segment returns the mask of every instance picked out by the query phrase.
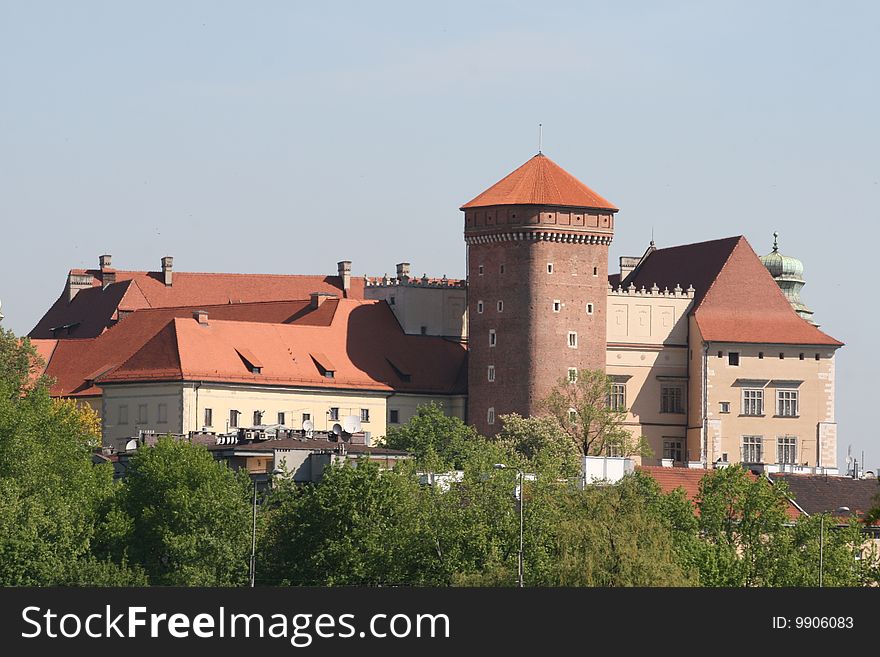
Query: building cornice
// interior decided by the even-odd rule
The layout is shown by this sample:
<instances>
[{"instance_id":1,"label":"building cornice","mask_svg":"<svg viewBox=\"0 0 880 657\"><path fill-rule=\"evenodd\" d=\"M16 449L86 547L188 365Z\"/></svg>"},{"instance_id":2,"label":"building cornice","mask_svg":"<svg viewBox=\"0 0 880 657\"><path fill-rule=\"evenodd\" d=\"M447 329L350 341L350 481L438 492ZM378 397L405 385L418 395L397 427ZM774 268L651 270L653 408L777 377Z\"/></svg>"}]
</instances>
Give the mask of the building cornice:
<instances>
[{"instance_id":1,"label":"building cornice","mask_svg":"<svg viewBox=\"0 0 880 657\"><path fill-rule=\"evenodd\" d=\"M499 242L532 241L538 241L579 244L589 244L610 245L614 235L610 233L576 232L541 228L539 229L513 230L502 229L484 233L465 235L465 242L468 246Z\"/></svg>"}]
</instances>

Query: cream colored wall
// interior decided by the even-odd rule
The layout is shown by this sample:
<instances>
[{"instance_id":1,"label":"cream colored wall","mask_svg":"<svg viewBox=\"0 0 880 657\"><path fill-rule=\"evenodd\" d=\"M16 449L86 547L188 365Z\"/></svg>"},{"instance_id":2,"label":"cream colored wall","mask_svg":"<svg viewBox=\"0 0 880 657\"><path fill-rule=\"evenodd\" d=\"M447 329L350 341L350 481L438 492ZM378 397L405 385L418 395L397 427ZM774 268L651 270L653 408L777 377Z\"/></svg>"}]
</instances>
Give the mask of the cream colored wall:
<instances>
[{"instance_id":1,"label":"cream colored wall","mask_svg":"<svg viewBox=\"0 0 880 657\"><path fill-rule=\"evenodd\" d=\"M703 345L700 331L693 317L689 317L688 377L689 381L688 392L688 418L687 439L689 462L705 461L703 436L704 432L703 415Z\"/></svg>"},{"instance_id":2,"label":"cream colored wall","mask_svg":"<svg viewBox=\"0 0 880 657\"><path fill-rule=\"evenodd\" d=\"M654 453L653 458L635 459L646 465L659 464L663 454L664 439L678 439L685 443L687 416L687 313L692 302L692 294L686 292L667 294L660 292L615 290L608 293L606 373L620 382L625 381L628 412L625 424L635 438L644 436ZM661 413L661 394L663 385L680 385L683 389L684 414Z\"/></svg>"},{"instance_id":3,"label":"cream colored wall","mask_svg":"<svg viewBox=\"0 0 880 657\"><path fill-rule=\"evenodd\" d=\"M365 287L365 298L383 300L387 301L406 334L421 335L421 327L425 326L427 335L463 338L467 336L467 306L466 289L459 287L437 287L402 284L403 285L370 285ZM394 296L394 305L390 304Z\"/></svg>"},{"instance_id":4,"label":"cream colored wall","mask_svg":"<svg viewBox=\"0 0 880 657\"><path fill-rule=\"evenodd\" d=\"M443 397L432 397L423 395L401 394L393 394L387 401L388 411L397 410L399 415L399 424L405 424L415 415L419 406L434 401L438 402L443 408L447 415L465 420L466 403L467 397L463 395Z\"/></svg>"},{"instance_id":5,"label":"cream colored wall","mask_svg":"<svg viewBox=\"0 0 880 657\"><path fill-rule=\"evenodd\" d=\"M833 391L834 381L834 350L825 348L773 345L747 345L710 343L707 363L708 396L707 417L711 428L708 457L710 464L726 453L731 462L741 461L741 440L743 435L760 435L764 437L763 447L764 463L776 463L776 437L786 435L797 436L797 464L836 466L836 440ZM774 385L774 381L802 381L798 387L798 417L777 417L776 391L782 387ZM764 415L760 417L742 416L742 387L761 387L764 391ZM739 352L740 366L728 365L729 352ZM720 402L730 402L730 413L720 413ZM762 382L745 386L735 384L738 379ZM820 427L826 443L819 448ZM780 352L785 354L784 360L779 358ZM817 462L821 450L822 462ZM814 359L817 352L820 356L819 360ZM798 358L802 352L805 360ZM757 356L763 351L763 359Z\"/></svg>"},{"instance_id":6,"label":"cream colored wall","mask_svg":"<svg viewBox=\"0 0 880 657\"><path fill-rule=\"evenodd\" d=\"M158 434L182 432L183 403L180 383L169 383L167 384L132 385L114 385L104 386L102 397L102 439L104 445L120 448L118 441L136 436L139 430L152 430ZM147 422L138 424L138 408L142 403L147 406ZM165 404L167 411L167 420L163 423L158 422L159 404ZM121 405L128 406L128 421L125 425L119 423Z\"/></svg>"},{"instance_id":7,"label":"cream colored wall","mask_svg":"<svg viewBox=\"0 0 880 657\"><path fill-rule=\"evenodd\" d=\"M398 409L400 422L405 423L414 415L418 406L433 401L441 403L448 414L464 418L465 396L439 396L389 393L385 391L351 391L264 387L226 384L151 383L145 384L108 385L104 387L102 422L104 444L116 446L119 440L137 435L138 429L153 430L159 433L185 433L203 430L219 433L229 432L228 422L231 409L240 411L239 427L252 426L254 411L263 411L263 424L275 424L278 412L285 412L285 426L294 429L301 428L303 413L309 413L317 431L330 430L335 422L329 419L329 408L339 407L340 424L345 415L360 415L362 409L369 409L370 421L361 423L361 428L375 439L386 434L389 408ZM138 404L148 405L148 423L141 425L136 424ZM129 421L127 425L114 424L122 404L128 405ZM157 422L158 403L166 403L169 421L161 425ZM203 423L206 408L212 408L213 426L205 427Z\"/></svg>"}]
</instances>

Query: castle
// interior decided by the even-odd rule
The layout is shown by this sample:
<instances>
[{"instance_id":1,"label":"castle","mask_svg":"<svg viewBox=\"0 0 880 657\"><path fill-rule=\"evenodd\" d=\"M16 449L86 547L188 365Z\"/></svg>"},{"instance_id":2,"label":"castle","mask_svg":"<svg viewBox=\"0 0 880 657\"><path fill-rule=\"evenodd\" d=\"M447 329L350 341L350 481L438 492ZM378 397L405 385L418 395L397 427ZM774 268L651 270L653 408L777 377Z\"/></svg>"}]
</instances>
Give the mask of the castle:
<instances>
[{"instance_id":1,"label":"castle","mask_svg":"<svg viewBox=\"0 0 880 657\"><path fill-rule=\"evenodd\" d=\"M420 404L434 400L487 435L497 433L504 413L535 414L540 400L562 379L573 379L581 369L603 370L614 380L610 404L627 411L626 425L635 436L644 436L656 456L647 463L708 468L713 463L745 462L769 470L836 472L836 425L834 413L834 357L842 343L820 331L799 296L804 266L774 248L762 260L742 236L668 248L650 246L641 256L621 257L619 272L609 273L608 252L614 233L617 208L541 153L462 206L468 271L465 281L411 276L409 263L399 263L395 277L352 277L350 261L339 261L335 276L200 274L174 271L173 258L163 258L159 272L114 270L110 256L101 256L99 269L70 271L63 293L29 335L47 362L47 373L56 379L53 394L90 403L101 415L105 444L117 446L142 431L227 433L243 426L313 427L324 431L346 418L375 439L412 416Z\"/></svg>"}]
</instances>

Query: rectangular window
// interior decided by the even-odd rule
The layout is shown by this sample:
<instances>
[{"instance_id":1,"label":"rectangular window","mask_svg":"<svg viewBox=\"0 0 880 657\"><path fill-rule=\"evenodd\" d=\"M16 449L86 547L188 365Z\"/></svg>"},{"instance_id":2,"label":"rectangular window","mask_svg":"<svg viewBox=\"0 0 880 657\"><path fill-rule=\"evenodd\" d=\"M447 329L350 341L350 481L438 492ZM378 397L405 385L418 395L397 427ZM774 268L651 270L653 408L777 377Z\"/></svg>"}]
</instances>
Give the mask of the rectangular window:
<instances>
[{"instance_id":1,"label":"rectangular window","mask_svg":"<svg viewBox=\"0 0 880 657\"><path fill-rule=\"evenodd\" d=\"M683 387L679 385L663 385L661 388L661 413L684 413L683 404Z\"/></svg>"},{"instance_id":2,"label":"rectangular window","mask_svg":"<svg viewBox=\"0 0 880 657\"><path fill-rule=\"evenodd\" d=\"M128 409L127 405L120 405L118 413L118 424L123 425L128 425Z\"/></svg>"},{"instance_id":3,"label":"rectangular window","mask_svg":"<svg viewBox=\"0 0 880 657\"><path fill-rule=\"evenodd\" d=\"M571 384L577 382L578 376L578 372L577 368L568 368L568 380Z\"/></svg>"},{"instance_id":4,"label":"rectangular window","mask_svg":"<svg viewBox=\"0 0 880 657\"><path fill-rule=\"evenodd\" d=\"M500 274L504 274L505 272L505 266L506 265L502 264L500 266Z\"/></svg>"},{"instance_id":5,"label":"rectangular window","mask_svg":"<svg viewBox=\"0 0 880 657\"><path fill-rule=\"evenodd\" d=\"M821 354L817 353L815 355L815 360L818 361L820 360L820 355Z\"/></svg>"},{"instance_id":6,"label":"rectangular window","mask_svg":"<svg viewBox=\"0 0 880 657\"><path fill-rule=\"evenodd\" d=\"M500 299L497 303L497 311L499 312L503 312L503 301L501 300Z\"/></svg>"},{"instance_id":7,"label":"rectangular window","mask_svg":"<svg viewBox=\"0 0 880 657\"><path fill-rule=\"evenodd\" d=\"M483 265L479 265L478 268L478 273L481 277L484 273L484 267Z\"/></svg>"},{"instance_id":8,"label":"rectangular window","mask_svg":"<svg viewBox=\"0 0 880 657\"><path fill-rule=\"evenodd\" d=\"M399 424L399 411L396 409L389 409L389 424Z\"/></svg>"},{"instance_id":9,"label":"rectangular window","mask_svg":"<svg viewBox=\"0 0 880 657\"><path fill-rule=\"evenodd\" d=\"M477 302L477 311L480 315L484 312L484 304L482 300L481 300Z\"/></svg>"},{"instance_id":10,"label":"rectangular window","mask_svg":"<svg viewBox=\"0 0 880 657\"><path fill-rule=\"evenodd\" d=\"M489 407L487 411L487 423L491 425L494 424L495 418L495 411L494 407Z\"/></svg>"},{"instance_id":11,"label":"rectangular window","mask_svg":"<svg viewBox=\"0 0 880 657\"><path fill-rule=\"evenodd\" d=\"M253 426L257 426L262 424L262 411L254 411L253 414Z\"/></svg>"},{"instance_id":12,"label":"rectangular window","mask_svg":"<svg viewBox=\"0 0 880 657\"><path fill-rule=\"evenodd\" d=\"M311 421L311 414L309 413L302 413L302 422Z\"/></svg>"},{"instance_id":13,"label":"rectangular window","mask_svg":"<svg viewBox=\"0 0 880 657\"><path fill-rule=\"evenodd\" d=\"M737 352L728 352L728 362L729 366L739 366L740 362L740 354Z\"/></svg>"},{"instance_id":14,"label":"rectangular window","mask_svg":"<svg viewBox=\"0 0 880 657\"><path fill-rule=\"evenodd\" d=\"M148 410L146 404L140 404L138 407L138 424L144 424L148 422Z\"/></svg>"},{"instance_id":15,"label":"rectangular window","mask_svg":"<svg viewBox=\"0 0 880 657\"><path fill-rule=\"evenodd\" d=\"M622 411L626 410L626 387L625 383L612 383L611 390L608 402L611 409L615 411Z\"/></svg>"},{"instance_id":16,"label":"rectangular window","mask_svg":"<svg viewBox=\"0 0 880 657\"><path fill-rule=\"evenodd\" d=\"M547 263L547 272L548 274L552 274L554 270L554 268L553 263Z\"/></svg>"},{"instance_id":17,"label":"rectangular window","mask_svg":"<svg viewBox=\"0 0 880 657\"><path fill-rule=\"evenodd\" d=\"M394 295L390 296L389 305L394 306L396 302L395 297Z\"/></svg>"},{"instance_id":18,"label":"rectangular window","mask_svg":"<svg viewBox=\"0 0 880 657\"><path fill-rule=\"evenodd\" d=\"M784 352L780 352L779 355L779 359L784 359Z\"/></svg>"},{"instance_id":19,"label":"rectangular window","mask_svg":"<svg viewBox=\"0 0 880 657\"><path fill-rule=\"evenodd\" d=\"M420 334L423 335L427 335L427 326L422 325L420 328Z\"/></svg>"},{"instance_id":20,"label":"rectangular window","mask_svg":"<svg viewBox=\"0 0 880 657\"><path fill-rule=\"evenodd\" d=\"M157 423L167 423L167 404L161 402L158 406L158 412Z\"/></svg>"},{"instance_id":21,"label":"rectangular window","mask_svg":"<svg viewBox=\"0 0 880 657\"><path fill-rule=\"evenodd\" d=\"M285 425L286 423L286 417L284 412L278 412L277 415L277 424L281 425Z\"/></svg>"},{"instance_id":22,"label":"rectangular window","mask_svg":"<svg viewBox=\"0 0 880 657\"><path fill-rule=\"evenodd\" d=\"M742 400L742 414L749 416L763 416L763 407L764 393L763 389L744 389Z\"/></svg>"},{"instance_id":23,"label":"rectangular window","mask_svg":"<svg viewBox=\"0 0 880 657\"><path fill-rule=\"evenodd\" d=\"M730 413L730 402L726 401L719 402L720 406L720 413Z\"/></svg>"},{"instance_id":24,"label":"rectangular window","mask_svg":"<svg viewBox=\"0 0 880 657\"><path fill-rule=\"evenodd\" d=\"M368 423L370 420L370 413L369 409L363 408L361 409L360 410L360 418L362 423Z\"/></svg>"},{"instance_id":25,"label":"rectangular window","mask_svg":"<svg viewBox=\"0 0 880 657\"><path fill-rule=\"evenodd\" d=\"M494 382L495 380L495 369L494 365L489 365L487 369L487 377L489 382Z\"/></svg>"},{"instance_id":26,"label":"rectangular window","mask_svg":"<svg viewBox=\"0 0 880 657\"><path fill-rule=\"evenodd\" d=\"M587 303L586 308L586 310L587 314L592 315L594 307L592 303Z\"/></svg>"},{"instance_id":27,"label":"rectangular window","mask_svg":"<svg viewBox=\"0 0 880 657\"><path fill-rule=\"evenodd\" d=\"M561 301L557 300L553 300L553 312L555 313L559 313L561 309Z\"/></svg>"},{"instance_id":28,"label":"rectangular window","mask_svg":"<svg viewBox=\"0 0 880 657\"><path fill-rule=\"evenodd\" d=\"M338 421L339 419L339 408L337 407L331 407L329 410L329 419L332 421Z\"/></svg>"},{"instance_id":29,"label":"rectangular window","mask_svg":"<svg viewBox=\"0 0 880 657\"><path fill-rule=\"evenodd\" d=\"M747 463L763 463L763 437L752 435L742 437L742 462Z\"/></svg>"},{"instance_id":30,"label":"rectangular window","mask_svg":"<svg viewBox=\"0 0 880 657\"><path fill-rule=\"evenodd\" d=\"M777 390L777 415L783 417L798 417L798 390Z\"/></svg>"},{"instance_id":31,"label":"rectangular window","mask_svg":"<svg viewBox=\"0 0 880 657\"><path fill-rule=\"evenodd\" d=\"M593 266L593 277L598 276L598 267Z\"/></svg>"},{"instance_id":32,"label":"rectangular window","mask_svg":"<svg viewBox=\"0 0 880 657\"><path fill-rule=\"evenodd\" d=\"M605 456L610 457L623 457L622 449L621 445L617 442L608 442L604 447L604 452Z\"/></svg>"},{"instance_id":33,"label":"rectangular window","mask_svg":"<svg viewBox=\"0 0 880 657\"><path fill-rule=\"evenodd\" d=\"M577 348L577 332L568 332L568 347L573 348Z\"/></svg>"},{"instance_id":34,"label":"rectangular window","mask_svg":"<svg viewBox=\"0 0 880 657\"><path fill-rule=\"evenodd\" d=\"M491 347L495 347L497 342L497 338L495 329L490 329L489 334L489 346Z\"/></svg>"},{"instance_id":35,"label":"rectangular window","mask_svg":"<svg viewBox=\"0 0 880 657\"><path fill-rule=\"evenodd\" d=\"M777 464L796 464L797 460L796 445L798 439L794 436L782 436L777 438Z\"/></svg>"},{"instance_id":36,"label":"rectangular window","mask_svg":"<svg viewBox=\"0 0 880 657\"><path fill-rule=\"evenodd\" d=\"M759 359L763 359L764 357L764 353L762 352L758 352L758 357Z\"/></svg>"},{"instance_id":37,"label":"rectangular window","mask_svg":"<svg viewBox=\"0 0 880 657\"><path fill-rule=\"evenodd\" d=\"M204 413L204 424L205 428L213 426L213 414L211 408L205 408Z\"/></svg>"},{"instance_id":38,"label":"rectangular window","mask_svg":"<svg viewBox=\"0 0 880 657\"><path fill-rule=\"evenodd\" d=\"M805 355L804 353L800 353L799 356L799 360L803 360L805 359Z\"/></svg>"},{"instance_id":39,"label":"rectangular window","mask_svg":"<svg viewBox=\"0 0 880 657\"><path fill-rule=\"evenodd\" d=\"M569 422L573 424L577 423L578 419L578 415L576 410L573 408L569 408L568 414L568 418Z\"/></svg>"},{"instance_id":40,"label":"rectangular window","mask_svg":"<svg viewBox=\"0 0 880 657\"><path fill-rule=\"evenodd\" d=\"M236 428L239 426L239 422L240 412L237 410L231 410L229 417L229 424L230 428Z\"/></svg>"},{"instance_id":41,"label":"rectangular window","mask_svg":"<svg viewBox=\"0 0 880 657\"><path fill-rule=\"evenodd\" d=\"M672 459L677 462L683 462L683 441L672 439L664 439L663 444L663 459Z\"/></svg>"}]
</instances>

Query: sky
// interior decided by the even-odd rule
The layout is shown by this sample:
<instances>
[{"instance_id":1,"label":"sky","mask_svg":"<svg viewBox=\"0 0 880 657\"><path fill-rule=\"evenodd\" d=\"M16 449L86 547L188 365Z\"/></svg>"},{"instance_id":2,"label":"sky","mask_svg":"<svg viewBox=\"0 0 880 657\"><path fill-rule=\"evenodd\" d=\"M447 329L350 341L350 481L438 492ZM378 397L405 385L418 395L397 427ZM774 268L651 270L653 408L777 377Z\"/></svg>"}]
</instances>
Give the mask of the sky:
<instances>
[{"instance_id":1,"label":"sky","mask_svg":"<svg viewBox=\"0 0 880 657\"><path fill-rule=\"evenodd\" d=\"M780 251L804 260L806 284L802 296L822 329L846 343L837 358L837 402L840 467L849 445L876 472L880 453L871 400L880 368L876 335L880 306L873 300L880 212L880 3L874 2L352 2L53 2L0 0L0 294L5 328L26 334L61 292L70 267L96 267L99 254L112 253L117 269L158 269L161 256L173 255L176 270L334 274L337 260L351 259L354 275L393 273L395 262L410 261L416 274L464 277L465 257L460 206L536 153L538 123L543 123L543 152L620 208L610 259L642 253L653 235L659 247L743 234L759 254L770 252L773 230L780 232Z\"/></svg>"}]
</instances>

